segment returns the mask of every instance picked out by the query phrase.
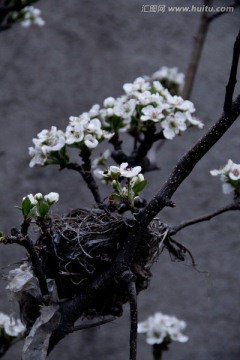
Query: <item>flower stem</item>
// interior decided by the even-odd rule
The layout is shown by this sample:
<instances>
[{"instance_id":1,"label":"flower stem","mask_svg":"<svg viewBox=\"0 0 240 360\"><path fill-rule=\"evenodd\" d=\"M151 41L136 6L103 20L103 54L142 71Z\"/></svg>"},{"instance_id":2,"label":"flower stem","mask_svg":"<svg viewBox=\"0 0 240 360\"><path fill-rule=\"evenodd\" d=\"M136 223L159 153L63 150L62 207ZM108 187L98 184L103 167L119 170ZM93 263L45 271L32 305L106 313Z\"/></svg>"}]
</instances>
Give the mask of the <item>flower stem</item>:
<instances>
[{"instance_id":1,"label":"flower stem","mask_svg":"<svg viewBox=\"0 0 240 360\"><path fill-rule=\"evenodd\" d=\"M162 355L163 351L161 345L162 344L154 344L152 348L153 359L156 360L162 360Z\"/></svg>"}]
</instances>

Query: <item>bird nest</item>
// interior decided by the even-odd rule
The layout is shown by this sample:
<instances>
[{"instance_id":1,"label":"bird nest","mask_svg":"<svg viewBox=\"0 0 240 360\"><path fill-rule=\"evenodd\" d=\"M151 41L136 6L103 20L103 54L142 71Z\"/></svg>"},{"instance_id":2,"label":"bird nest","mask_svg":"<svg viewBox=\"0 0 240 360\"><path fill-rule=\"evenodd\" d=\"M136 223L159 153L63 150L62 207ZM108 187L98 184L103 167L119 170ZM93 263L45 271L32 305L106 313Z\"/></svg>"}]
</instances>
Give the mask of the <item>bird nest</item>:
<instances>
[{"instance_id":1,"label":"bird nest","mask_svg":"<svg viewBox=\"0 0 240 360\"><path fill-rule=\"evenodd\" d=\"M46 276L55 280L57 287L59 299L66 299L84 291L85 287L99 275L111 266L116 258L133 223L133 219L127 219L119 215L110 215L103 211L91 211L78 209L73 211L64 217L53 218L49 230L43 233L39 238L37 242L37 246ZM131 270L136 275L136 284L137 292L147 288L151 276L150 269L153 262L157 260L159 253L159 245L167 230L162 224L153 222L141 236L139 240L139 245L133 259ZM122 311L122 305L128 300L126 290L119 284L113 284L104 295L102 300L98 299L97 304L93 304L86 312L85 316L111 315L120 316Z\"/></svg>"}]
</instances>

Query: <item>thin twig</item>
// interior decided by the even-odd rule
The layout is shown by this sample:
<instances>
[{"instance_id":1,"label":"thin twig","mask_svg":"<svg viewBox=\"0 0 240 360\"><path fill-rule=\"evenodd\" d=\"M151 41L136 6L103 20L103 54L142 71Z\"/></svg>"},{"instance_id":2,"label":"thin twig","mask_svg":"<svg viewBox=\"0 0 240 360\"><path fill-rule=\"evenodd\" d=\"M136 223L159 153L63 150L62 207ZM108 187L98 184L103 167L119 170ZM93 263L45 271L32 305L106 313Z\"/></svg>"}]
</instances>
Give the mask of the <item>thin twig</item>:
<instances>
[{"instance_id":1,"label":"thin twig","mask_svg":"<svg viewBox=\"0 0 240 360\"><path fill-rule=\"evenodd\" d=\"M196 165L201 159L218 141L231 126L240 114L240 97L239 95L233 104L231 104L231 108L220 117L220 118L204 136L179 160L165 183L161 189L153 198L149 203L137 216L137 222L140 228L143 230L166 205L184 180L188 177ZM236 72L238 56L240 49L239 32L234 48L232 64L233 71ZM233 81L230 88L230 95L226 94L226 98L232 98L232 94L235 84Z\"/></svg>"},{"instance_id":2,"label":"thin twig","mask_svg":"<svg viewBox=\"0 0 240 360\"><path fill-rule=\"evenodd\" d=\"M41 291L43 298L47 301L48 301L49 293L45 273L44 273L42 268L42 264L36 251L33 242L28 235L24 236L17 231L16 229L12 229L12 236L6 236L2 242L5 244L11 244L15 243L24 247L27 251L30 257L32 264L33 270L39 282L40 291Z\"/></svg>"},{"instance_id":3,"label":"thin twig","mask_svg":"<svg viewBox=\"0 0 240 360\"><path fill-rule=\"evenodd\" d=\"M233 57L230 74L228 83L226 87L226 92L224 106L224 112L227 113L231 111L231 108L233 99L233 95L236 83L237 83L237 72L239 59L240 53L240 31L239 29L239 33L235 41L233 53Z\"/></svg>"},{"instance_id":4,"label":"thin twig","mask_svg":"<svg viewBox=\"0 0 240 360\"><path fill-rule=\"evenodd\" d=\"M207 13L205 10L202 14L197 34L195 38L195 44L192 52L190 61L186 74L186 78L184 87L182 92L182 96L185 100L190 98L195 79L198 66L202 52L204 43L208 29L209 24L208 19ZM204 0L203 5L207 6L211 5L212 0Z\"/></svg>"},{"instance_id":5,"label":"thin twig","mask_svg":"<svg viewBox=\"0 0 240 360\"><path fill-rule=\"evenodd\" d=\"M172 235L174 235L180 231L184 228L198 223L201 222L208 221L217 216L228 211L240 210L240 204L234 202L227 206L217 211L209 213L203 216L191 219L176 226L169 230L169 234Z\"/></svg>"},{"instance_id":6,"label":"thin twig","mask_svg":"<svg viewBox=\"0 0 240 360\"><path fill-rule=\"evenodd\" d=\"M79 325L77 325L67 330L67 334L82 330L91 328L98 327L102 325L113 321L116 320L116 317L111 317L111 318L100 320L96 322L87 324Z\"/></svg>"},{"instance_id":7,"label":"thin twig","mask_svg":"<svg viewBox=\"0 0 240 360\"><path fill-rule=\"evenodd\" d=\"M224 10L222 10L210 16L208 16L208 21L209 23L223 15L227 14L230 12L226 9L228 8L232 8L234 9L240 6L240 4L237 4L235 3L231 5L225 7Z\"/></svg>"}]
</instances>

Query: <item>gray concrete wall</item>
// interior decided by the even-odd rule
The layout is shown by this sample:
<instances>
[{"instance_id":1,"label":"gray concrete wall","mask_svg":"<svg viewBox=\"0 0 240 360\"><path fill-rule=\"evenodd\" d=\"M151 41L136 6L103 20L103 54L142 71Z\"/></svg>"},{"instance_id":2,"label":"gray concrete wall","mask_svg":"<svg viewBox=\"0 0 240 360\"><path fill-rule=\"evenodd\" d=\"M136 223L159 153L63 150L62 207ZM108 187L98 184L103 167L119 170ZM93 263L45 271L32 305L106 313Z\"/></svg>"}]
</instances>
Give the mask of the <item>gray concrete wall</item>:
<instances>
[{"instance_id":1,"label":"gray concrete wall","mask_svg":"<svg viewBox=\"0 0 240 360\"><path fill-rule=\"evenodd\" d=\"M122 84L133 80L139 75L150 74L163 65L178 66L181 71L186 70L200 16L200 13L141 13L142 1L104 1L90 0L86 1L42 0L38 5L42 10L47 25L43 28L23 29L17 26L11 30L0 34L0 149L1 153L0 192L0 228L6 231L20 223L21 218L14 206L28 193L58 191L60 195L60 202L56 211L61 213L77 207L91 206L89 192L75 173L67 172L58 173L57 168L29 169L27 149L33 137L44 128L49 128L52 124L64 129L70 115L77 115L89 109L92 104L102 102L105 97L121 95ZM200 224L179 234L177 238L193 252L199 271L194 270L189 263L172 262L167 253L163 253L153 268L153 277L150 288L139 296L139 313L140 320L157 311L175 315L187 321L186 333L190 338L187 344L172 344L170 352L163 357L170 360L220 360L236 360L240 358L239 330L240 326L239 291L240 279L239 213L224 215L205 224ZM192 97L197 109L197 114L206 124L204 131L218 118L222 111L225 87L228 76L234 39L239 27L239 11L216 20L211 26L204 49ZM239 122L237 122L222 139L196 167L192 174L175 194L176 208L165 210L161 215L162 221L174 224L184 219L216 209L228 203L230 198L222 194L220 182L209 175L209 170L218 167L230 158L239 163ZM90 330L69 336L50 354L50 359L72 360L79 359L124 360L128 358L128 306L124 317L99 329ZM163 171L146 174L152 188L145 193L148 198L157 191L175 162L200 136L200 131L193 129L167 145L159 156L159 164ZM18 260L25 254L21 248L13 247L1 247L1 267ZM138 360L151 359L150 349L140 335ZM0 309L8 312L9 306L2 283ZM184 1L170 0L167 5L201 5L201 1ZM5 359L19 359L20 345L10 350ZM227 5L225 1L215 1L216 5ZM150 0L145 0L144 4L152 4Z\"/></svg>"}]
</instances>

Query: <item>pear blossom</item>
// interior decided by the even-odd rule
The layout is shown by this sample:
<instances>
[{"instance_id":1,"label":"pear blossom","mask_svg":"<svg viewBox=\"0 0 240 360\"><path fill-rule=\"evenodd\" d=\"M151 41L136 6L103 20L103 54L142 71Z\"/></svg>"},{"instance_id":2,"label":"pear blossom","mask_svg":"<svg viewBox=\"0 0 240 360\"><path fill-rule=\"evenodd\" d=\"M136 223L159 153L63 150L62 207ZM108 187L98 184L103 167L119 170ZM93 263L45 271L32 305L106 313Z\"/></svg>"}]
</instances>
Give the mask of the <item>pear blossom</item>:
<instances>
[{"instance_id":1,"label":"pear blossom","mask_svg":"<svg viewBox=\"0 0 240 360\"><path fill-rule=\"evenodd\" d=\"M176 67L170 68L163 66L161 69L153 73L152 78L152 79L156 80L155 79L162 81L162 80L166 80L170 82L175 83L181 87L183 86L185 77L183 73L178 72L178 68Z\"/></svg>"},{"instance_id":2,"label":"pear blossom","mask_svg":"<svg viewBox=\"0 0 240 360\"><path fill-rule=\"evenodd\" d=\"M128 101L122 101L120 100L116 102L114 109L114 113L118 116L122 117L123 119L130 118L134 113L137 102L135 99L131 99Z\"/></svg>"},{"instance_id":3,"label":"pear blossom","mask_svg":"<svg viewBox=\"0 0 240 360\"><path fill-rule=\"evenodd\" d=\"M139 118L143 121L146 121L151 120L154 122L158 122L165 117L162 112L164 109L165 108L160 106L158 107L154 107L151 105L145 106L142 110L143 115Z\"/></svg>"},{"instance_id":4,"label":"pear blossom","mask_svg":"<svg viewBox=\"0 0 240 360\"><path fill-rule=\"evenodd\" d=\"M52 205L57 202L58 202L59 198L59 194L55 192L50 192L50 193L44 196L44 200L48 202L51 206Z\"/></svg>"},{"instance_id":5,"label":"pear blossom","mask_svg":"<svg viewBox=\"0 0 240 360\"><path fill-rule=\"evenodd\" d=\"M128 166L128 163L123 163L119 166L110 166L109 169L103 172L101 172L102 176L106 178L110 178L115 179L119 177L132 178L136 176L140 173L141 169L141 166L131 167Z\"/></svg>"},{"instance_id":6,"label":"pear blossom","mask_svg":"<svg viewBox=\"0 0 240 360\"><path fill-rule=\"evenodd\" d=\"M24 201L26 197L27 198L30 200L31 205L35 206L36 205L38 204L38 201L33 194L30 194L25 197L23 197L23 199Z\"/></svg>"},{"instance_id":7,"label":"pear blossom","mask_svg":"<svg viewBox=\"0 0 240 360\"><path fill-rule=\"evenodd\" d=\"M37 136L37 138L33 138L33 143L36 147L29 147L29 154L32 158L29 165L30 167L34 167L35 165L39 165L43 166L48 162L54 162L54 159L52 157L52 153L60 151L65 145L65 135L63 131L59 130L53 125L50 130L45 129L40 132Z\"/></svg>"},{"instance_id":8,"label":"pear blossom","mask_svg":"<svg viewBox=\"0 0 240 360\"><path fill-rule=\"evenodd\" d=\"M84 138L84 143L88 148L92 149L96 148L99 142L98 141L92 134L87 134Z\"/></svg>"},{"instance_id":9,"label":"pear blossom","mask_svg":"<svg viewBox=\"0 0 240 360\"><path fill-rule=\"evenodd\" d=\"M2 328L7 335L11 337L18 337L19 335L23 335L24 331L25 331L25 327L20 320L21 319L14 319L13 317L9 317L9 316L3 313L0 313L0 328Z\"/></svg>"},{"instance_id":10,"label":"pear blossom","mask_svg":"<svg viewBox=\"0 0 240 360\"><path fill-rule=\"evenodd\" d=\"M33 24L39 26L43 26L45 25L45 21L42 19L41 14L41 10L32 6L25 6L24 8L19 11L14 12L12 16L13 20L18 21L21 23L21 26L26 28L29 27Z\"/></svg>"},{"instance_id":11,"label":"pear blossom","mask_svg":"<svg viewBox=\"0 0 240 360\"><path fill-rule=\"evenodd\" d=\"M163 133L166 139L172 139L176 136L175 135L179 134L187 129L187 126L185 122L185 116L180 112L175 113L177 114L167 116L164 121L161 122L161 125L163 129Z\"/></svg>"},{"instance_id":12,"label":"pear blossom","mask_svg":"<svg viewBox=\"0 0 240 360\"><path fill-rule=\"evenodd\" d=\"M91 109L90 109L88 113L90 118L95 118L99 116L100 112L100 105L98 104L94 104L96 105L93 105Z\"/></svg>"},{"instance_id":13,"label":"pear blossom","mask_svg":"<svg viewBox=\"0 0 240 360\"><path fill-rule=\"evenodd\" d=\"M103 103L103 104L105 108L112 108L114 107L116 103L116 99L112 97L109 97L105 99Z\"/></svg>"},{"instance_id":14,"label":"pear blossom","mask_svg":"<svg viewBox=\"0 0 240 360\"><path fill-rule=\"evenodd\" d=\"M138 77L133 83L127 83L123 85L123 88L126 94L133 94L137 92L143 92L150 89L150 83L143 78L142 77Z\"/></svg>"},{"instance_id":15,"label":"pear blossom","mask_svg":"<svg viewBox=\"0 0 240 360\"><path fill-rule=\"evenodd\" d=\"M229 159L226 165L220 169L219 170L215 169L210 171L211 176L220 176L220 180L223 182L222 189L224 194L228 194L234 191L235 191L240 194L240 164L238 164L234 163L231 159Z\"/></svg>"},{"instance_id":16,"label":"pear blossom","mask_svg":"<svg viewBox=\"0 0 240 360\"><path fill-rule=\"evenodd\" d=\"M186 327L186 323L182 320L178 320L175 316L171 316L165 315L157 311L153 316L148 317L148 319L138 324L138 333L142 333L146 335L146 342L151 345L160 344L164 342L169 340L178 341L183 343L188 341L188 337L181 332Z\"/></svg>"},{"instance_id":17,"label":"pear blossom","mask_svg":"<svg viewBox=\"0 0 240 360\"><path fill-rule=\"evenodd\" d=\"M43 166L46 163L47 159L47 155L44 153L43 152L41 147L34 146L36 147L30 147L28 148L30 157L32 157L32 158L29 164L29 167L34 167L35 165L39 165Z\"/></svg>"}]
</instances>

